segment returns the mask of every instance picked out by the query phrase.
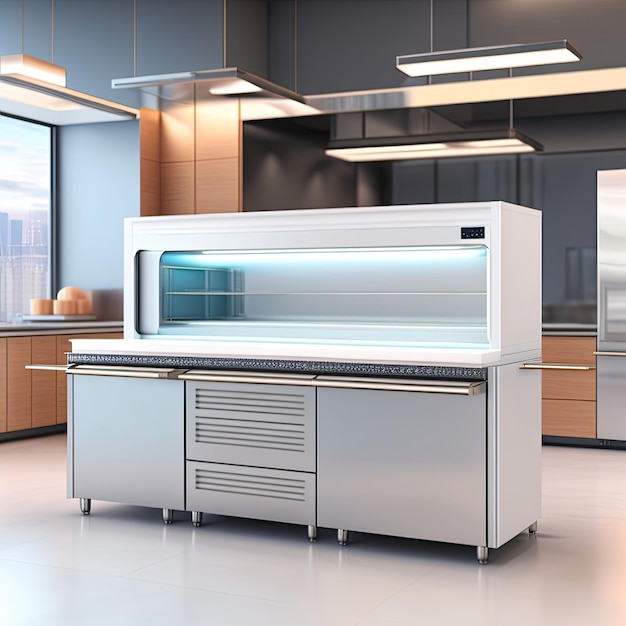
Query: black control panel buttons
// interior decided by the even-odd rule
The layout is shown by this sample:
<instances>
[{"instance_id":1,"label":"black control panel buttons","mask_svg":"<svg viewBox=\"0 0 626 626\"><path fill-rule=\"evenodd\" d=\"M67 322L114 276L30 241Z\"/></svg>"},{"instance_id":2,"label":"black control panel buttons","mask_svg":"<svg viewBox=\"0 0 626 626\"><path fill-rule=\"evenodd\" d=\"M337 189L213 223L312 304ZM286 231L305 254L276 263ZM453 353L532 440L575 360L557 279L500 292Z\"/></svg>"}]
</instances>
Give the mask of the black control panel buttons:
<instances>
[{"instance_id":1,"label":"black control panel buttons","mask_svg":"<svg viewBox=\"0 0 626 626\"><path fill-rule=\"evenodd\" d=\"M485 227L461 227L461 239L485 239Z\"/></svg>"}]
</instances>

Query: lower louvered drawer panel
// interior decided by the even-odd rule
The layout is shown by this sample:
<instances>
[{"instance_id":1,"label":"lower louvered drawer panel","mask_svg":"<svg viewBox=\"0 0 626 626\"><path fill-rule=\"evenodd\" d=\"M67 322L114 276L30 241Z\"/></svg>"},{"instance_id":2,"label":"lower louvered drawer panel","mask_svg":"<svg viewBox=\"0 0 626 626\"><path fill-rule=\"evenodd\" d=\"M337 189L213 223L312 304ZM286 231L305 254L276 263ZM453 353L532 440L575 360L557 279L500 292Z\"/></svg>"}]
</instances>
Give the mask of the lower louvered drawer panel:
<instances>
[{"instance_id":1,"label":"lower louvered drawer panel","mask_svg":"<svg viewBox=\"0 0 626 626\"><path fill-rule=\"evenodd\" d=\"M316 484L315 475L308 473L235 466L224 464L187 461L187 484L186 501L188 510L217 514L307 525L316 525Z\"/></svg>"},{"instance_id":2,"label":"lower louvered drawer panel","mask_svg":"<svg viewBox=\"0 0 626 626\"><path fill-rule=\"evenodd\" d=\"M187 424L186 428L187 458L191 460L284 469L309 472L315 471L316 463L315 448L316 432L315 390L302 386L208 382L187 382Z\"/></svg>"}]
</instances>

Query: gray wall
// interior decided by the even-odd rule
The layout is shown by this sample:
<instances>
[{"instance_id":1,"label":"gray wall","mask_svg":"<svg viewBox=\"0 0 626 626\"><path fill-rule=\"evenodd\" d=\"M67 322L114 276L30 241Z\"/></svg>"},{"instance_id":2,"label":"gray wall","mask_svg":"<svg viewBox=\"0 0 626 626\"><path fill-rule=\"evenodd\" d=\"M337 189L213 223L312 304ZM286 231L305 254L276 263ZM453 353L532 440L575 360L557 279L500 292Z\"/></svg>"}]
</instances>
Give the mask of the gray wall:
<instances>
[{"instance_id":1,"label":"gray wall","mask_svg":"<svg viewBox=\"0 0 626 626\"><path fill-rule=\"evenodd\" d=\"M0 0L0 55L23 51L47 60L53 59L52 10L54 6L54 61L66 67L70 88L135 106L140 97L131 90L110 90L111 78L237 65L304 93L314 93L397 86L408 80L394 68L396 54L460 47L567 38L585 55L582 63L529 70L553 72L625 65L626 41L622 33L626 17L626 1L617 0L434 0L433 41L430 37L430 0L226 0L226 25L222 0L49 0L24 0L24 21L21 0ZM594 125L562 117L538 119L518 115L519 129L543 134L549 154L530 159L460 161L432 163L395 164L391 183L354 166L344 166L342 175L359 185L367 181L365 196L376 197L371 180L385 188L378 195L399 202L486 199L512 199L544 209L546 240L546 299L563 297L563 258L566 247L595 245L595 169L622 167L626 121L620 101L615 102L615 113L598 116ZM121 286L121 217L138 213L137 128L133 123L87 128L64 128L61 133L60 280L88 286ZM247 172L246 184L262 183ZM133 17L135 1L137 12L135 44ZM93 267L85 261L96 258Z\"/></svg>"},{"instance_id":2,"label":"gray wall","mask_svg":"<svg viewBox=\"0 0 626 626\"><path fill-rule=\"evenodd\" d=\"M329 130L302 127L287 120L275 120L263 122L249 122L244 125L243 144L244 159L243 172L243 211L252 211L341 207L381 203L381 176L378 164L358 166L325 156L325 151Z\"/></svg>"},{"instance_id":3,"label":"gray wall","mask_svg":"<svg viewBox=\"0 0 626 626\"><path fill-rule=\"evenodd\" d=\"M58 249L57 287L72 285L84 289L120 289L123 284L123 217L139 216L139 123L133 121L124 122L60 127L58 140L60 145L57 235Z\"/></svg>"},{"instance_id":4,"label":"gray wall","mask_svg":"<svg viewBox=\"0 0 626 626\"><path fill-rule=\"evenodd\" d=\"M258 73L305 94L397 86L407 81L406 76L395 69L395 55L470 46L567 38L583 52L583 61L572 66L525 70L533 72L577 70L622 65L626 56L626 40L622 33L626 17L626 3L620 0L435 0L431 42L430 0L226 0L226 24L224 24L224 0L54 0L24 0L24 21L22 22L22 0L0 0L0 54L22 52L22 28L24 32L24 52L50 61L52 57L52 28L54 7L54 61L67 68L69 88L132 105L139 101L133 91L109 89L111 78L221 67L226 63ZM135 46L133 15L136 1L136 40Z\"/></svg>"}]
</instances>

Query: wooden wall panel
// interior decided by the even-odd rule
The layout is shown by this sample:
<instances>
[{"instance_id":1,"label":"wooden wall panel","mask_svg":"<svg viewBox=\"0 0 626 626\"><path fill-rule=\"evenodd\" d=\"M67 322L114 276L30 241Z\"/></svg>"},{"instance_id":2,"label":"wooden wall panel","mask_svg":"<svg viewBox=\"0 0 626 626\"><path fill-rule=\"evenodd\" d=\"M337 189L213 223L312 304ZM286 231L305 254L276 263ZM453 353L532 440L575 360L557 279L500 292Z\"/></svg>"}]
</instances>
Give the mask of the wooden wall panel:
<instances>
[{"instance_id":1,"label":"wooden wall panel","mask_svg":"<svg viewBox=\"0 0 626 626\"><path fill-rule=\"evenodd\" d=\"M196 160L201 161L210 159L239 158L241 153L241 128L239 99L216 98L198 103L196 107Z\"/></svg>"},{"instance_id":2,"label":"wooden wall panel","mask_svg":"<svg viewBox=\"0 0 626 626\"><path fill-rule=\"evenodd\" d=\"M161 165L159 162L150 160L142 157L140 160L140 216L152 216L160 214L161 175Z\"/></svg>"},{"instance_id":3,"label":"wooden wall panel","mask_svg":"<svg viewBox=\"0 0 626 626\"><path fill-rule=\"evenodd\" d=\"M157 162L161 162L161 141L160 136L161 130L160 119L161 115L160 111L146 108L141 108L140 113L140 154L142 158Z\"/></svg>"},{"instance_id":4,"label":"wooden wall panel","mask_svg":"<svg viewBox=\"0 0 626 626\"><path fill-rule=\"evenodd\" d=\"M188 214L193 214L195 211L195 169L193 160L188 162L172 163L161 163L161 214L165 215Z\"/></svg>"},{"instance_id":5,"label":"wooden wall panel","mask_svg":"<svg viewBox=\"0 0 626 626\"><path fill-rule=\"evenodd\" d=\"M142 108L140 112L140 216L160 215L161 174L160 168L161 158L161 136L160 111Z\"/></svg>"},{"instance_id":6,"label":"wooden wall panel","mask_svg":"<svg viewBox=\"0 0 626 626\"><path fill-rule=\"evenodd\" d=\"M160 159L162 163L193 161L195 157L195 112L193 104L173 104L161 113L161 128Z\"/></svg>"},{"instance_id":7,"label":"wooden wall panel","mask_svg":"<svg viewBox=\"0 0 626 626\"><path fill-rule=\"evenodd\" d=\"M31 364L31 337L9 337L7 341L7 431L13 431L31 428L31 409L32 405L31 398L31 370L26 369L26 365Z\"/></svg>"},{"instance_id":8,"label":"wooden wall panel","mask_svg":"<svg viewBox=\"0 0 626 626\"><path fill-rule=\"evenodd\" d=\"M241 210L241 177L240 173L241 163L239 158L214 159L196 162L196 213L236 212Z\"/></svg>"},{"instance_id":9,"label":"wooden wall panel","mask_svg":"<svg viewBox=\"0 0 626 626\"><path fill-rule=\"evenodd\" d=\"M56 424L57 406L57 372L52 371L32 370L32 413L31 424L33 428L47 426ZM31 361L35 364L52 364L56 363L57 348L55 336L32 336Z\"/></svg>"}]
</instances>

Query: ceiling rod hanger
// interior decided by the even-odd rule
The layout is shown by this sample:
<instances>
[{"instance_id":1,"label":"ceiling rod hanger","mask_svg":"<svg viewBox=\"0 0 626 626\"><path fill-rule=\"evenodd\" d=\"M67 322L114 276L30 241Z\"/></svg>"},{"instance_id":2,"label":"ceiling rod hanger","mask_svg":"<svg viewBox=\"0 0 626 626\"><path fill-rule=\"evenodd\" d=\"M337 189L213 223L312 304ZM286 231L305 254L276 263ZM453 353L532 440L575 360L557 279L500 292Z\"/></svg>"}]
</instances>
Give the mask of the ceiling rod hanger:
<instances>
[{"instance_id":1,"label":"ceiling rod hanger","mask_svg":"<svg viewBox=\"0 0 626 626\"><path fill-rule=\"evenodd\" d=\"M298 93L298 0L294 0L294 86L293 91Z\"/></svg>"},{"instance_id":2,"label":"ceiling rod hanger","mask_svg":"<svg viewBox=\"0 0 626 626\"><path fill-rule=\"evenodd\" d=\"M133 77L136 77L137 73L137 0L134 0L133 3Z\"/></svg>"},{"instance_id":3,"label":"ceiling rod hanger","mask_svg":"<svg viewBox=\"0 0 626 626\"><path fill-rule=\"evenodd\" d=\"M434 51L434 0L430 0L430 53L432 54ZM431 126L430 110L427 106L423 122L423 130L426 134L430 132ZM428 85L432 84L432 76L429 75L427 78L427 83Z\"/></svg>"},{"instance_id":4,"label":"ceiling rod hanger","mask_svg":"<svg viewBox=\"0 0 626 626\"><path fill-rule=\"evenodd\" d=\"M227 20L227 0L223 0L223 36L222 59L222 67L225 68L227 67L226 63L227 59L227 28L226 24Z\"/></svg>"},{"instance_id":5,"label":"ceiling rod hanger","mask_svg":"<svg viewBox=\"0 0 626 626\"><path fill-rule=\"evenodd\" d=\"M54 19L54 0L51 0L51 63L54 64L54 28L55 24Z\"/></svg>"}]
</instances>

